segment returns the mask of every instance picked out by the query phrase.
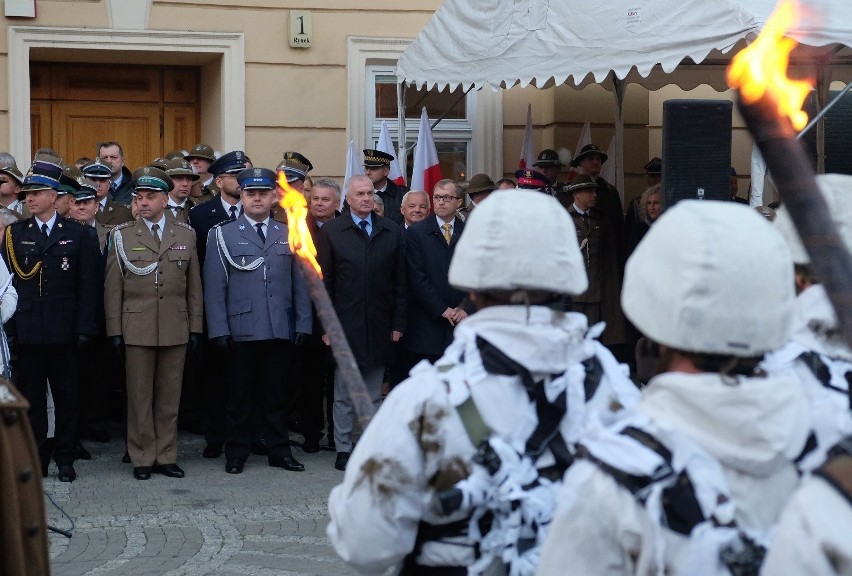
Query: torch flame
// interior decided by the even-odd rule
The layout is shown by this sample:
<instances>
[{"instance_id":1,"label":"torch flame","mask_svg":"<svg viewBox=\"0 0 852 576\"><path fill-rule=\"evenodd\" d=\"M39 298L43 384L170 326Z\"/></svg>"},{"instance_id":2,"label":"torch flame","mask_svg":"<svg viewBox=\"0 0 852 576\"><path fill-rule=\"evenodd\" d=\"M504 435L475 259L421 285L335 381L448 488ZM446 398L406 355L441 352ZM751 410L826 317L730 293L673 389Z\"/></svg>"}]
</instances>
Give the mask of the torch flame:
<instances>
[{"instance_id":1,"label":"torch flame","mask_svg":"<svg viewBox=\"0 0 852 576\"><path fill-rule=\"evenodd\" d=\"M310 263L322 278L322 270L316 259L317 252L308 227L306 218L308 213L307 203L303 193L295 189L289 185L284 171L278 170L277 184L284 192L279 201L280 206L286 210L288 226L288 240L292 249L297 255Z\"/></svg>"},{"instance_id":2,"label":"torch flame","mask_svg":"<svg viewBox=\"0 0 852 576\"><path fill-rule=\"evenodd\" d=\"M727 71L727 81L730 88L739 89L740 96L745 104L751 104L761 99L768 93L776 105L779 116L787 116L796 130L801 130L807 124L808 118L807 113L802 110L802 104L812 88L812 84L806 81L792 80L786 76L790 52L798 45L796 41L783 35L800 19L799 7L791 0L782 0L770 17L756 40L734 57Z\"/></svg>"}]
</instances>

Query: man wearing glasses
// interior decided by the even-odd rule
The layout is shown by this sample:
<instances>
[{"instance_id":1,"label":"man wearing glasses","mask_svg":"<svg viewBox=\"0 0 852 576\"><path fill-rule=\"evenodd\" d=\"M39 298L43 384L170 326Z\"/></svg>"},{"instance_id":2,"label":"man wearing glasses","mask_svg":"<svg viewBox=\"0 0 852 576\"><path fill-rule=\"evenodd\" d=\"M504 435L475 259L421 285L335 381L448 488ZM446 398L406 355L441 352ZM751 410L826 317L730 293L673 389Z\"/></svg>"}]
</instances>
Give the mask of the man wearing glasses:
<instances>
[{"instance_id":1,"label":"man wearing glasses","mask_svg":"<svg viewBox=\"0 0 852 576\"><path fill-rule=\"evenodd\" d=\"M406 378L410 369L421 360L438 361L451 340L454 326L468 315L461 305L466 293L450 286L448 280L449 265L465 224L455 213L463 202L463 196L456 182L450 179L443 179L436 183L433 192L434 214L428 216L422 221L414 224L405 232L407 283L409 293L407 331L401 342L397 367L402 369L395 373L394 385Z\"/></svg>"}]
</instances>

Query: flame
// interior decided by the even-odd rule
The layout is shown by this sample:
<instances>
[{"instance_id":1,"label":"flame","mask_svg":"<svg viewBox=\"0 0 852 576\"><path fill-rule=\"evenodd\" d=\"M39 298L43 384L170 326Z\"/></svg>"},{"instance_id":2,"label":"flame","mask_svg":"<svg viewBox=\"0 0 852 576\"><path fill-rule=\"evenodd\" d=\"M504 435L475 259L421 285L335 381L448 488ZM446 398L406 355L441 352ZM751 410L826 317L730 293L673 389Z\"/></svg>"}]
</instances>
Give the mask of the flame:
<instances>
[{"instance_id":1,"label":"flame","mask_svg":"<svg viewBox=\"0 0 852 576\"><path fill-rule=\"evenodd\" d=\"M297 255L310 263L322 278L322 270L316 259L317 252L308 227L306 218L308 213L307 203L304 194L289 185L284 171L278 170L277 185L284 191L279 201L279 205L286 210L288 227L288 240L292 249Z\"/></svg>"},{"instance_id":2,"label":"flame","mask_svg":"<svg viewBox=\"0 0 852 576\"><path fill-rule=\"evenodd\" d=\"M736 55L728 66L727 77L728 86L739 90L740 96L745 104L751 104L761 99L768 92L776 105L779 116L787 116L796 130L801 130L807 124L808 118L807 113L802 110L802 104L812 88L812 84L806 81L792 80L786 75L790 52L799 44L794 40L784 35L800 18L800 8L791 0L782 0L771 15L763 29L755 41Z\"/></svg>"}]
</instances>

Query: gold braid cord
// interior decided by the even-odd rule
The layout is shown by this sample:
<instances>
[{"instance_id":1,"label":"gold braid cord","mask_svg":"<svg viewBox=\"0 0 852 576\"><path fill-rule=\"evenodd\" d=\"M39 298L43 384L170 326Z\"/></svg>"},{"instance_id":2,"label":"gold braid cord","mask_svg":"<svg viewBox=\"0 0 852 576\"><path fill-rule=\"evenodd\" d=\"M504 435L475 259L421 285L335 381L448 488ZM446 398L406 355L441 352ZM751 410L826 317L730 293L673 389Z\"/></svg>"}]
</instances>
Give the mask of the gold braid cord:
<instances>
[{"instance_id":1,"label":"gold braid cord","mask_svg":"<svg viewBox=\"0 0 852 576\"><path fill-rule=\"evenodd\" d=\"M7 226L5 232L5 240L8 259L14 271L21 280L29 280L41 271L42 265L42 260L38 261L29 272L24 272L20 265L16 256L12 239L11 226Z\"/></svg>"}]
</instances>

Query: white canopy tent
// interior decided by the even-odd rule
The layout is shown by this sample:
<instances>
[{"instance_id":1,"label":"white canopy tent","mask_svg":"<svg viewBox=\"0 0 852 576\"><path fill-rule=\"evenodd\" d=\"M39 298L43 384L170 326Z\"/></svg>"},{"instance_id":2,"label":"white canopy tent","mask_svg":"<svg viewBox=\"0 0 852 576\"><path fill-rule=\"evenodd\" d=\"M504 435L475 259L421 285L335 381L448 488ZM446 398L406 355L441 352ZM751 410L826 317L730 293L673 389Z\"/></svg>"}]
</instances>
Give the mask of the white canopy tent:
<instances>
[{"instance_id":1,"label":"white canopy tent","mask_svg":"<svg viewBox=\"0 0 852 576\"><path fill-rule=\"evenodd\" d=\"M623 191L623 129L622 106L625 83L636 82L652 90L672 83L688 90L704 83L720 91L725 89L725 63L734 49L755 38L775 7L775 0L608 0L604 2L582 3L572 0L446 0L397 62L398 81L425 88L507 88L517 85L543 88L562 83L578 88L597 82L615 91L616 161L617 187ZM803 21L790 33L803 45L798 52L799 60L852 64L852 0L799 0L805 9ZM831 76L821 78L818 87L827 89Z\"/></svg>"}]
</instances>

